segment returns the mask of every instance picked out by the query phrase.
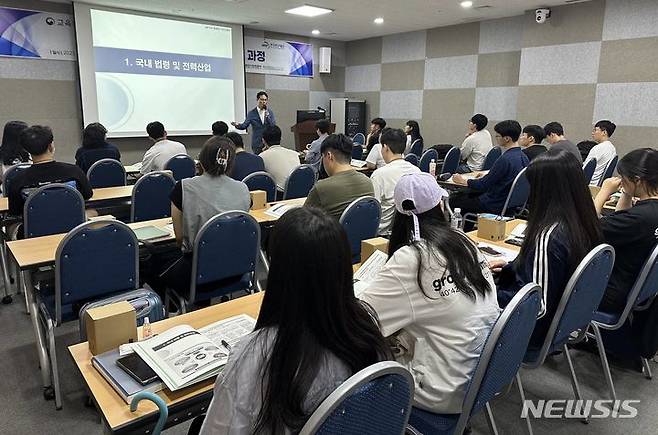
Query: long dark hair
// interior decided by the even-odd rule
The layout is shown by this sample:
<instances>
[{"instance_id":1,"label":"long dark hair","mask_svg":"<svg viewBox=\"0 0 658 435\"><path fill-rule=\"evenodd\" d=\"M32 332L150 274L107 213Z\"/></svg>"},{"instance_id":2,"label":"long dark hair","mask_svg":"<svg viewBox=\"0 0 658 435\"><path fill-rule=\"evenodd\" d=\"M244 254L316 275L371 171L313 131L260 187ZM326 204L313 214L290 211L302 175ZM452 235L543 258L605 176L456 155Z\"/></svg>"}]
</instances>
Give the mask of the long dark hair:
<instances>
[{"instance_id":1,"label":"long dark hair","mask_svg":"<svg viewBox=\"0 0 658 435\"><path fill-rule=\"evenodd\" d=\"M0 148L0 158L4 165L11 165L16 164L16 161L25 162L29 160L29 154L20 144L20 134L29 127L25 122L19 121L8 121L4 127L2 141Z\"/></svg>"},{"instance_id":2,"label":"long dark hair","mask_svg":"<svg viewBox=\"0 0 658 435\"><path fill-rule=\"evenodd\" d=\"M645 183L648 194L653 195L658 193L658 151L652 148L640 148L632 151L625 155L619 162L617 167L617 171L621 176L634 182L641 181Z\"/></svg>"},{"instance_id":3,"label":"long dark hair","mask_svg":"<svg viewBox=\"0 0 658 435\"><path fill-rule=\"evenodd\" d=\"M410 134L412 142L416 140L417 139L421 139L419 140L423 141L423 137L421 136L419 124L418 122L413 120L410 120L405 124L411 128L411 132Z\"/></svg>"},{"instance_id":4,"label":"long dark hair","mask_svg":"<svg viewBox=\"0 0 658 435\"><path fill-rule=\"evenodd\" d=\"M390 351L381 334L374 313L354 297L351 255L346 235L339 223L320 209L301 207L287 212L278 220L270 239L268 249L270 264L268 282L256 326L262 335L276 330L273 346L263 366L262 403L253 432L283 433L286 427L297 432L309 417L304 410L306 395L317 375L324 357L329 353L338 358L354 373L374 363L390 357Z\"/></svg>"},{"instance_id":5,"label":"long dark hair","mask_svg":"<svg viewBox=\"0 0 658 435\"><path fill-rule=\"evenodd\" d=\"M95 122L87 125L83 131L82 146L85 148L95 148L102 147L106 142L106 138L107 130L101 123Z\"/></svg>"},{"instance_id":6,"label":"long dark hair","mask_svg":"<svg viewBox=\"0 0 658 435\"><path fill-rule=\"evenodd\" d=\"M476 296L475 292L484 295L488 292L493 290L484 276L477 249L467 236L460 231L452 230L440 205L417 216L419 223L421 242L411 240L414 228L413 217L396 211L394 218L389 245L389 258L400 248L408 245L414 248L420 258L417 273L417 283L425 295L429 298L435 299L423 287L421 280L421 273L423 269L434 263L446 268L451 276L457 289L473 300ZM424 246L431 248L426 250Z\"/></svg>"},{"instance_id":7,"label":"long dark hair","mask_svg":"<svg viewBox=\"0 0 658 435\"><path fill-rule=\"evenodd\" d=\"M530 186L529 199L530 210L524 240L516 261L522 261L534 247L539 236L545 231L556 224L565 238L569 252L567 261L569 273L573 273L580 262L602 239L599 222L581 165L569 152L559 149L551 149L532 160L525 173Z\"/></svg>"}]
</instances>

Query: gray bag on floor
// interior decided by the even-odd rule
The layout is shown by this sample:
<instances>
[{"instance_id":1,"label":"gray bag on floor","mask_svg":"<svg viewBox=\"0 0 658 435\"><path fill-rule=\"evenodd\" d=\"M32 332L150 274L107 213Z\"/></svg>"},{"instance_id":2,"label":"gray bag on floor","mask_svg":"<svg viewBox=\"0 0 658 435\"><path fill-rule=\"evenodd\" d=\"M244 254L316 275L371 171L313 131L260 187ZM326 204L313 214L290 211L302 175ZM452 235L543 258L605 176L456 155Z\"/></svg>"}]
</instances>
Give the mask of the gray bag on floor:
<instances>
[{"instance_id":1,"label":"gray bag on floor","mask_svg":"<svg viewBox=\"0 0 658 435\"><path fill-rule=\"evenodd\" d=\"M142 325L145 317L149 317L150 323L165 319L164 307L160 296L152 290L144 288L119 294L97 301L87 303L80 308L79 315L80 337L82 341L86 341L85 314L87 310L98 307L122 301L128 301L135 309L136 313L137 327Z\"/></svg>"}]
</instances>

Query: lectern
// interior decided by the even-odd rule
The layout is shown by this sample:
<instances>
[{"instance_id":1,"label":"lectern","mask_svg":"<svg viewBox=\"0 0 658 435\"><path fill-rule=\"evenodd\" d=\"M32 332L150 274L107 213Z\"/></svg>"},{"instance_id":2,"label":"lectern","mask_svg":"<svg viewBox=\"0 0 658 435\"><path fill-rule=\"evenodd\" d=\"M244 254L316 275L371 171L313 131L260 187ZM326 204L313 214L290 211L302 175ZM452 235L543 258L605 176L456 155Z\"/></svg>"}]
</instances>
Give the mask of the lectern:
<instances>
[{"instance_id":1,"label":"lectern","mask_svg":"<svg viewBox=\"0 0 658 435\"><path fill-rule=\"evenodd\" d=\"M309 144L313 141L318 138L315 125L318 120L306 120L296 124L291 127L291 132L295 133L294 134L295 144L295 149L298 151L303 151L306 147ZM334 132L335 128L335 124L333 122L330 126L330 134Z\"/></svg>"}]
</instances>

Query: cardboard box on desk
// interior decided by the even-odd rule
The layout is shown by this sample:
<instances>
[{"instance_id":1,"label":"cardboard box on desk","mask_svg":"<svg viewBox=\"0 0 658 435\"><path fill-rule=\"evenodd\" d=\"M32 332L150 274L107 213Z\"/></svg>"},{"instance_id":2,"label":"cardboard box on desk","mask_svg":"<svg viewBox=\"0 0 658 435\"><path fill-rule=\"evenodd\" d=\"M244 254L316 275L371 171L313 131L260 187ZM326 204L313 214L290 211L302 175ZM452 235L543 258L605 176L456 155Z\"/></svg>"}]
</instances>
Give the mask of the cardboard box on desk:
<instances>
[{"instance_id":1,"label":"cardboard box on desk","mask_svg":"<svg viewBox=\"0 0 658 435\"><path fill-rule=\"evenodd\" d=\"M97 355L118 347L122 344L137 340L136 313L132 305L126 301L120 302L90 309L85 314L87 317L85 322L90 352L94 355Z\"/></svg>"},{"instance_id":2,"label":"cardboard box on desk","mask_svg":"<svg viewBox=\"0 0 658 435\"><path fill-rule=\"evenodd\" d=\"M499 241L505 239L506 235L506 226L507 220L495 215L478 215L478 226L477 237L488 240L495 241Z\"/></svg>"},{"instance_id":3,"label":"cardboard box on desk","mask_svg":"<svg viewBox=\"0 0 658 435\"><path fill-rule=\"evenodd\" d=\"M379 250L385 253L388 253L388 240L382 237L377 237L370 239L362 240L361 245L361 263L365 262L375 250Z\"/></svg>"},{"instance_id":4,"label":"cardboard box on desk","mask_svg":"<svg viewBox=\"0 0 658 435\"><path fill-rule=\"evenodd\" d=\"M251 209L254 210L265 209L267 202L266 192L261 190L256 190L250 192L252 203Z\"/></svg>"}]
</instances>

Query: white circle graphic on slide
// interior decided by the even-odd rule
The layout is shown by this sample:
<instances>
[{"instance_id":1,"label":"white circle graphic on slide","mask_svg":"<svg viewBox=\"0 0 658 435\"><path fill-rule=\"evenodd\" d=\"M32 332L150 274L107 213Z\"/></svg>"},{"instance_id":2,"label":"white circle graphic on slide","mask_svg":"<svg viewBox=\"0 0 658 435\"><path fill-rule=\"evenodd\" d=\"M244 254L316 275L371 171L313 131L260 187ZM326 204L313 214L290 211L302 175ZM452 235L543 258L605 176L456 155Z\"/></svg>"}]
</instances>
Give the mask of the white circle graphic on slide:
<instances>
[{"instance_id":1,"label":"white circle graphic on slide","mask_svg":"<svg viewBox=\"0 0 658 435\"><path fill-rule=\"evenodd\" d=\"M104 124L109 131L114 131L119 130L128 120L132 116L134 109L134 98L128 86L119 79L113 76L105 74L97 74L96 78L98 101L98 110L100 122Z\"/></svg>"}]
</instances>

